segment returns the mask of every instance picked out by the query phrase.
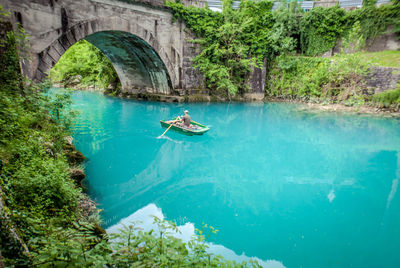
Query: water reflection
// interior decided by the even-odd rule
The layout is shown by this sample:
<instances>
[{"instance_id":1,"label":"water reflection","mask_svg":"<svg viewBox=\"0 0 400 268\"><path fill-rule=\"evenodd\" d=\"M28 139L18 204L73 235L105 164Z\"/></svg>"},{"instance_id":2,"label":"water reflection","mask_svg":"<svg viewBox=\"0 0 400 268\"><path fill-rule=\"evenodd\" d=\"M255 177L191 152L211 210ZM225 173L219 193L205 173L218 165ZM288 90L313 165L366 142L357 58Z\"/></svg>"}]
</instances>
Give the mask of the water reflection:
<instances>
[{"instance_id":1,"label":"water reflection","mask_svg":"<svg viewBox=\"0 0 400 268\"><path fill-rule=\"evenodd\" d=\"M158 228L156 224L154 224L154 217L161 219L166 219L161 209L154 204L149 204L127 217L122 219L116 224L112 226L107 229L107 233L118 233L124 226L128 226L130 224L135 223L136 227L140 227L145 232L152 230L158 231ZM250 257L243 255L245 254L238 255L233 251L221 245L211 243L207 243L208 247L207 251L212 254L224 256L225 258L239 262L245 261L249 261L251 259L257 260L257 261L262 267L269 268L282 268L285 266L278 261L273 260L269 260L265 261L257 258L258 257ZM187 222L186 223L177 227L178 231L176 232L172 232L171 234L186 243L194 237L195 233L195 227L193 223Z\"/></svg>"}]
</instances>

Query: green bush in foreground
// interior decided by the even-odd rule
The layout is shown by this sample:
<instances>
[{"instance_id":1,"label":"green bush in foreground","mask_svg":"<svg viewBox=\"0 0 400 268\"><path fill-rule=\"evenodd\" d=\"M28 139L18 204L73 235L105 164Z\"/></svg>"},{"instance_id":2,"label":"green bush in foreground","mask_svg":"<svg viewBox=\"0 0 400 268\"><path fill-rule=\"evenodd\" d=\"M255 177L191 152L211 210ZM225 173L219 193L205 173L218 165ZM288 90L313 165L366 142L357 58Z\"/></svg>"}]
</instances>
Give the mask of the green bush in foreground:
<instances>
[{"instance_id":1,"label":"green bush in foreground","mask_svg":"<svg viewBox=\"0 0 400 268\"><path fill-rule=\"evenodd\" d=\"M193 237L188 243L184 243L181 239L176 238L172 235L178 231L174 223L155 218L154 222L157 226L157 231L153 230L146 232L137 227L134 223L128 226L124 226L120 233L115 234L111 234L108 241L105 238L101 239L94 234L94 225L75 223L75 229L58 228L50 230L50 234L44 239L38 239L36 244L37 250L33 256L33 264L45 267L126 267L260 267L257 262L252 260L248 262L239 263L225 260L221 257L206 252L208 247L206 243L203 231L197 230L198 234ZM213 228L206 230L214 232Z\"/></svg>"},{"instance_id":2,"label":"green bush in foreground","mask_svg":"<svg viewBox=\"0 0 400 268\"><path fill-rule=\"evenodd\" d=\"M38 232L45 236L45 230L40 230L38 222L46 222L50 226L64 226L79 216L77 208L81 190L74 183L69 175L70 167L64 153L65 137L70 135L67 123L70 114L65 110L58 110L59 118L50 116L49 110L54 111L58 105L57 102L42 93L43 87L35 85L27 81L23 82L19 69L19 62L16 50L17 41L13 32L9 31L2 45L0 78L0 158L1 162L0 179L0 190L2 204L4 208L0 210L0 219L2 228L0 238L0 250L9 265L19 265L29 263L29 256L22 254L24 245L30 247L30 240Z\"/></svg>"}]
</instances>

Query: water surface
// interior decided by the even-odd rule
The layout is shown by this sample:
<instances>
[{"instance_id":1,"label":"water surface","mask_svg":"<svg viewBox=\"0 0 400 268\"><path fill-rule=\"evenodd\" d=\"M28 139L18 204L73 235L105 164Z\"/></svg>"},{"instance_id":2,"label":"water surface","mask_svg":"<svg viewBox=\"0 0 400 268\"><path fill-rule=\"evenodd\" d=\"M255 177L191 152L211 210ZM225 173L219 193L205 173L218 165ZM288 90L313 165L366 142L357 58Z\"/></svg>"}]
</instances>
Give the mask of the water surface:
<instances>
[{"instance_id":1,"label":"water surface","mask_svg":"<svg viewBox=\"0 0 400 268\"><path fill-rule=\"evenodd\" d=\"M298 105L277 103L261 104L172 104L123 100L88 92L74 92L74 107L81 111L75 127L75 143L88 159L86 166L88 192L103 211L104 227L109 228L143 208L156 207L166 219L176 221L178 225L192 224L199 229L204 221L221 231L209 241L232 251L237 255L244 255L266 261L273 260L287 267L400 267L400 200L397 191L400 174L400 119L335 113L315 113L300 110ZM209 125L212 129L203 136L185 136L169 130L163 139L156 138L164 131L158 121L182 114L185 109L189 110L193 120Z\"/></svg>"}]
</instances>

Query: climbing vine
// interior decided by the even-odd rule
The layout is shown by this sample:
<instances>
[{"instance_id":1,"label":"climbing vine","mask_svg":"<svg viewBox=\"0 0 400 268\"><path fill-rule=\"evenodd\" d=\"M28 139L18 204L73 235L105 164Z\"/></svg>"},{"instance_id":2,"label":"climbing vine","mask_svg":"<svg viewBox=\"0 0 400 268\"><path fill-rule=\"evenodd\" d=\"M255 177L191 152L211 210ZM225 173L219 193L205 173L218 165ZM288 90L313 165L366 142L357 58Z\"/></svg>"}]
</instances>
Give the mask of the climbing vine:
<instances>
[{"instance_id":1,"label":"climbing vine","mask_svg":"<svg viewBox=\"0 0 400 268\"><path fill-rule=\"evenodd\" d=\"M400 21L400 2L384 5L378 7L374 4L369 5L365 5L363 8L350 11L346 13L345 21L346 21L345 29L348 30L355 24L353 23L359 22L361 26L361 33L366 41L371 42L377 37L381 34L387 32L389 26L395 26L391 31L399 33Z\"/></svg>"},{"instance_id":2,"label":"climbing vine","mask_svg":"<svg viewBox=\"0 0 400 268\"><path fill-rule=\"evenodd\" d=\"M230 97L238 93L243 93L250 87L246 84L252 66L258 66L262 65L264 59L272 59L279 47L276 43L277 39L272 33L272 29L274 20L271 11L272 3L268 1L242 1L238 10L234 10L232 7L233 0L224 0L222 13L214 12L208 9L204 9L192 7L185 7L182 3L176 2L168 2L167 5L173 10L175 19L184 20L187 26L196 34L198 39L193 42L200 44L201 51L194 59L195 66L204 74L207 86L211 89L220 94L225 94Z\"/></svg>"},{"instance_id":3,"label":"climbing vine","mask_svg":"<svg viewBox=\"0 0 400 268\"><path fill-rule=\"evenodd\" d=\"M268 1L259 1L243 0L237 10L232 9L232 0L224 0L222 12L214 12L206 8L185 7L181 2L168 2L167 5L172 9L175 19L185 21L186 25L195 33L197 38L194 42L200 44L200 51L194 60L194 65L204 74L207 87L218 93L225 93L230 96L243 93L248 89L247 81L252 66L261 66L264 59L266 59L269 67L277 55L287 55L299 53L308 56L320 55L334 48L339 39L343 39L347 46L358 49L373 41L379 34L384 33L389 26L393 24L393 32L400 32L400 5L397 0L390 4L377 7L373 1L368 2L363 8L351 11L346 11L338 6L327 8L317 7L305 13L295 1L289 4L283 3L279 9L273 12L271 11L272 3Z\"/></svg>"},{"instance_id":4,"label":"climbing vine","mask_svg":"<svg viewBox=\"0 0 400 268\"><path fill-rule=\"evenodd\" d=\"M342 34L344 30L345 20L345 11L337 6L333 7L327 8L318 7L311 10L311 11L304 14L300 21L301 50L301 52L310 56L321 54L334 47L338 39Z\"/></svg>"},{"instance_id":5,"label":"climbing vine","mask_svg":"<svg viewBox=\"0 0 400 268\"><path fill-rule=\"evenodd\" d=\"M371 44L380 34L387 32L389 26L394 26L390 31L400 33L400 6L399 2L395 2L377 7L374 1L366 1L362 8L349 11L346 11L338 6L327 8L315 8L304 14L300 21L301 48L301 52L309 56L313 56L321 54L333 48L337 43L338 39L347 37L353 29L359 25L360 29L358 35L363 40L359 40L359 43Z\"/></svg>"}]
</instances>

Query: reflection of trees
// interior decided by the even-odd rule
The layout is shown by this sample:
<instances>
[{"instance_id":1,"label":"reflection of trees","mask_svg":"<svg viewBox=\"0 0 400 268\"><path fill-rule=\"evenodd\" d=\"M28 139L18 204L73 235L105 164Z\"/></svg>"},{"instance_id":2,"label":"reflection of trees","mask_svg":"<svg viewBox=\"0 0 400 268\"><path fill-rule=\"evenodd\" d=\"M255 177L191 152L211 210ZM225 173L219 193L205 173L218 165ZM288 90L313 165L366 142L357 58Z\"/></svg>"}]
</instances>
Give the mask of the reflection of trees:
<instances>
[{"instance_id":1,"label":"reflection of trees","mask_svg":"<svg viewBox=\"0 0 400 268\"><path fill-rule=\"evenodd\" d=\"M73 96L74 102L73 109L80 111L74 131L78 135L77 139L80 147L85 155L92 155L99 152L103 148L102 145L113 136L112 130L106 127L107 122L109 122L107 111L110 100L99 94L92 94L88 96L83 92L75 92ZM84 137L84 142L80 142L80 137ZM115 120L114 116L111 120ZM87 109L89 105L91 108Z\"/></svg>"}]
</instances>

